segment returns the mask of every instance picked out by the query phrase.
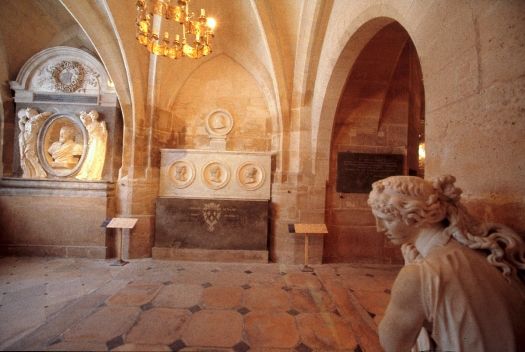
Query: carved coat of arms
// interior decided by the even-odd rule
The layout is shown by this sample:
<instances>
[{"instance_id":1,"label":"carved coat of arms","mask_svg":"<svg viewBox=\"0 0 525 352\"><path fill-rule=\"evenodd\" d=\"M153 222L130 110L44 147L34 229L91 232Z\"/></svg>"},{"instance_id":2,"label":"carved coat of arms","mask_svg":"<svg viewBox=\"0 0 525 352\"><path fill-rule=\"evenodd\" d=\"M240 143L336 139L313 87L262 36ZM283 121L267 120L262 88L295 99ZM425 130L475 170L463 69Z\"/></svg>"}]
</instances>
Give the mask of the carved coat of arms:
<instances>
[{"instance_id":1,"label":"carved coat of arms","mask_svg":"<svg viewBox=\"0 0 525 352\"><path fill-rule=\"evenodd\" d=\"M221 211L220 204L211 202L213 203L208 203L204 204L203 211L203 217L205 221L208 226L207 230L210 232L214 232L215 228L215 226L218 222L221 216Z\"/></svg>"}]
</instances>

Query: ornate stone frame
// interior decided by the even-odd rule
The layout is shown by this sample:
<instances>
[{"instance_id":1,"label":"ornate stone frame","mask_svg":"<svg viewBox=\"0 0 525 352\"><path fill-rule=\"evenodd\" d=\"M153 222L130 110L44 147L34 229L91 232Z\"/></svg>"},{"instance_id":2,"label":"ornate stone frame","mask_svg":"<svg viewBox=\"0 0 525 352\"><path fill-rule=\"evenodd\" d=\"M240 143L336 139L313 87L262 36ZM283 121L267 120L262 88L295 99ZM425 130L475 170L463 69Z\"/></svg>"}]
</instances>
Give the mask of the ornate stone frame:
<instances>
[{"instance_id":1,"label":"ornate stone frame","mask_svg":"<svg viewBox=\"0 0 525 352\"><path fill-rule=\"evenodd\" d=\"M15 92L15 103L54 102L56 97L63 96L70 96L91 98L97 101L86 103L113 107L118 105L115 87L111 83L111 79L102 63L86 51L76 48L61 46L57 46L40 51L27 60L20 70L15 81L10 81L10 86ZM63 81L61 75L65 71L70 71L72 75L70 80ZM65 103L62 98L56 102ZM41 100L44 96L45 100Z\"/></svg>"},{"instance_id":2,"label":"ornate stone frame","mask_svg":"<svg viewBox=\"0 0 525 352\"><path fill-rule=\"evenodd\" d=\"M41 165L48 174L49 175L57 177L66 177L71 176L78 172L84 161L87 153L88 141L88 131L79 119L79 118L73 115L65 113L56 113L49 117L43 124L38 133L37 146L37 154ZM62 119L66 119L76 128L81 131L83 141L82 145L82 154L79 161L75 167L69 171L59 172L50 165L47 159L44 148L47 134L55 123Z\"/></svg>"}]
</instances>

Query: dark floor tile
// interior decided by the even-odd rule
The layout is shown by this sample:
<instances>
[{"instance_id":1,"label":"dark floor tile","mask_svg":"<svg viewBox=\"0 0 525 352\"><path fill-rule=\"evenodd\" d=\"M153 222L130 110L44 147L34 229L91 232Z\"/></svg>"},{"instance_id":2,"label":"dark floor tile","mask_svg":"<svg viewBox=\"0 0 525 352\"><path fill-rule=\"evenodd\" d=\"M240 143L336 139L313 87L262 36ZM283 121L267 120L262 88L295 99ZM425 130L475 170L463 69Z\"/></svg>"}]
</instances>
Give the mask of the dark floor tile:
<instances>
[{"instance_id":1,"label":"dark floor tile","mask_svg":"<svg viewBox=\"0 0 525 352\"><path fill-rule=\"evenodd\" d=\"M200 306L196 305L195 305L191 307L190 306L189 310L191 313L195 313L201 310L202 310Z\"/></svg>"},{"instance_id":2,"label":"dark floor tile","mask_svg":"<svg viewBox=\"0 0 525 352\"><path fill-rule=\"evenodd\" d=\"M237 313L238 311L241 315L245 315L251 311L249 309L245 307L240 307L242 308L237 309Z\"/></svg>"},{"instance_id":3,"label":"dark floor tile","mask_svg":"<svg viewBox=\"0 0 525 352\"><path fill-rule=\"evenodd\" d=\"M175 352L180 350L186 347L186 345L181 339L177 340L173 343L169 345L170 349Z\"/></svg>"},{"instance_id":4,"label":"dark floor tile","mask_svg":"<svg viewBox=\"0 0 525 352\"><path fill-rule=\"evenodd\" d=\"M106 342L106 345L109 351L124 344L124 340L123 340L122 336L118 336Z\"/></svg>"},{"instance_id":5,"label":"dark floor tile","mask_svg":"<svg viewBox=\"0 0 525 352\"><path fill-rule=\"evenodd\" d=\"M142 311L146 311L152 309L154 307L152 303L150 302L145 304L144 304L140 307Z\"/></svg>"},{"instance_id":6,"label":"dark floor tile","mask_svg":"<svg viewBox=\"0 0 525 352\"><path fill-rule=\"evenodd\" d=\"M313 349L306 345L302 343L299 344L299 345L295 347L294 351L299 352L312 352L313 350Z\"/></svg>"},{"instance_id":7,"label":"dark floor tile","mask_svg":"<svg viewBox=\"0 0 525 352\"><path fill-rule=\"evenodd\" d=\"M233 346L233 351L236 352L247 352L250 348L250 346L244 342L242 341Z\"/></svg>"},{"instance_id":8,"label":"dark floor tile","mask_svg":"<svg viewBox=\"0 0 525 352\"><path fill-rule=\"evenodd\" d=\"M287 313L293 316L295 316L299 314L300 314L300 312L294 309L291 309L287 311Z\"/></svg>"}]
</instances>

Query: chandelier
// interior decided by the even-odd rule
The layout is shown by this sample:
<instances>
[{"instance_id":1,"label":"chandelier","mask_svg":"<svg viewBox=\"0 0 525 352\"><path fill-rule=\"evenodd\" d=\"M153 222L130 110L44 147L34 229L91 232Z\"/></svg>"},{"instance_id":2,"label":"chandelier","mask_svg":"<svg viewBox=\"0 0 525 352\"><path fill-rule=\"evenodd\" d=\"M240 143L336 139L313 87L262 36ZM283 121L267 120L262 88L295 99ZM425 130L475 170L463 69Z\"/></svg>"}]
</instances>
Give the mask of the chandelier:
<instances>
[{"instance_id":1,"label":"chandelier","mask_svg":"<svg viewBox=\"0 0 525 352\"><path fill-rule=\"evenodd\" d=\"M204 8L200 10L200 15L196 19L194 13L189 11L189 4L190 0L178 0L176 5L172 5L169 0L137 0L136 37L139 43L145 46L149 52L155 55L168 57L172 59L177 59L183 56L195 59L205 56L212 52L210 43L216 23L214 19L206 16ZM166 18L168 27L173 19L174 26L180 29L181 34L170 35L169 31L165 31L162 40L159 36L162 18Z\"/></svg>"}]
</instances>

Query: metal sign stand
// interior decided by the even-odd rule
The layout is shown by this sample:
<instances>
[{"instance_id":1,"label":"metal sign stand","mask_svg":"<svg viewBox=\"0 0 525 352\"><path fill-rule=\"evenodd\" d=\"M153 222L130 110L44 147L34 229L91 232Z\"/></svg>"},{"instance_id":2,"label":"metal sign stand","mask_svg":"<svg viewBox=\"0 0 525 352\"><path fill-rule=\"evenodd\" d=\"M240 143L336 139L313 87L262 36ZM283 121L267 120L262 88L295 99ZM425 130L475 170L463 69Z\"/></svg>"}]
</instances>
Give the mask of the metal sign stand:
<instances>
[{"instance_id":1,"label":"metal sign stand","mask_svg":"<svg viewBox=\"0 0 525 352\"><path fill-rule=\"evenodd\" d=\"M303 267L300 271L307 272L312 272L315 270L308 265L309 249L309 235L323 235L328 233L327 229L325 224L289 224L289 231L298 235L305 235L304 246L304 263Z\"/></svg>"},{"instance_id":2,"label":"metal sign stand","mask_svg":"<svg viewBox=\"0 0 525 352\"><path fill-rule=\"evenodd\" d=\"M129 230L133 229L138 219L134 218L114 218L107 224L106 228L116 228L120 229L120 244L119 259L109 265L114 266L121 266L125 265L130 262L125 261L122 259L123 247L123 229L129 229Z\"/></svg>"}]
</instances>

